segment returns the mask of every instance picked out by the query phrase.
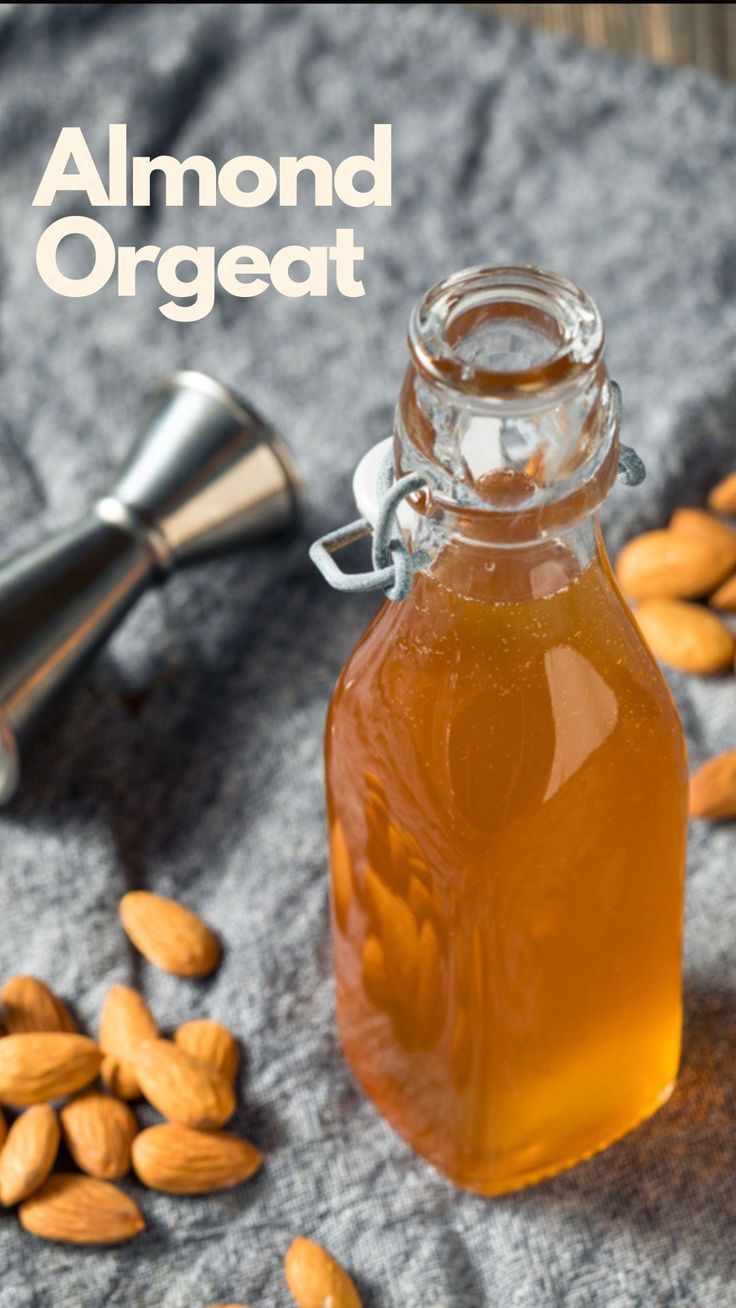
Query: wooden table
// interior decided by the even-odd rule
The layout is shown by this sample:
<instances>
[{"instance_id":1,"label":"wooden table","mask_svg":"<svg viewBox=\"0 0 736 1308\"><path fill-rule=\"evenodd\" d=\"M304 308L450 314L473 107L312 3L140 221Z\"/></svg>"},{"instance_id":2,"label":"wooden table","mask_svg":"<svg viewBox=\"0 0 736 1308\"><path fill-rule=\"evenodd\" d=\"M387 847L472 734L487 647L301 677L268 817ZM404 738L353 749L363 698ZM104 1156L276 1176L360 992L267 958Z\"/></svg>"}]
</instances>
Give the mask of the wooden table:
<instances>
[{"instance_id":1,"label":"wooden table","mask_svg":"<svg viewBox=\"0 0 736 1308\"><path fill-rule=\"evenodd\" d=\"M605 49L644 57L660 63L692 65L706 72L736 80L736 4L551 4L489 4L471 6L493 11L515 21L539 25L553 34Z\"/></svg>"}]
</instances>

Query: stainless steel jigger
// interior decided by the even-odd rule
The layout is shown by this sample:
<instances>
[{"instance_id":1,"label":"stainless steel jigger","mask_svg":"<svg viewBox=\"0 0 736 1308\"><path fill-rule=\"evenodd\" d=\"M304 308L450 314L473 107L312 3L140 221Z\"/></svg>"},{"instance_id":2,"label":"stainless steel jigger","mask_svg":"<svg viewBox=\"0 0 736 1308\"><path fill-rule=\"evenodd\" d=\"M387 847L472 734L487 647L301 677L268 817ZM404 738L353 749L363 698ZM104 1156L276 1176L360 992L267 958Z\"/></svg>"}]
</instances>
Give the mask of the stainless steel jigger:
<instances>
[{"instance_id":1,"label":"stainless steel jigger","mask_svg":"<svg viewBox=\"0 0 736 1308\"><path fill-rule=\"evenodd\" d=\"M220 384L198 372L181 372L159 380L146 397L142 431L111 492L98 501L83 521L0 565L0 804L9 800L19 784L21 751L44 711L98 650L142 593L177 567L230 551L293 525L298 509L301 479L285 445L254 411Z\"/></svg>"}]
</instances>

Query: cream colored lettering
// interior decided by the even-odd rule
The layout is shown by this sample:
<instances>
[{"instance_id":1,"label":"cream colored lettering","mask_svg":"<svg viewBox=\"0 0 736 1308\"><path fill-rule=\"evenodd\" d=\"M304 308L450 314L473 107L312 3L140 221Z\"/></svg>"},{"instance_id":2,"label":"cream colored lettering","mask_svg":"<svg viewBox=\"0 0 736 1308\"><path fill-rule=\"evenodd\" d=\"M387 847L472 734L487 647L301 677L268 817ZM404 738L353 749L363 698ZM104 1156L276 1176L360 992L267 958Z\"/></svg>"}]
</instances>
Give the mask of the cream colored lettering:
<instances>
[{"instance_id":1,"label":"cream colored lettering","mask_svg":"<svg viewBox=\"0 0 736 1308\"><path fill-rule=\"evenodd\" d=\"M258 207L271 199L277 191L278 177L276 171L270 163L255 156L241 156L231 160L221 168L219 176L219 190L225 200L238 207ZM256 178L256 185L249 189L242 189L239 183L239 177L244 173L252 173Z\"/></svg>"},{"instance_id":2,"label":"cream colored lettering","mask_svg":"<svg viewBox=\"0 0 736 1308\"><path fill-rule=\"evenodd\" d=\"M194 247L181 245L172 247L161 255L158 265L158 280L163 291L173 298L160 307L160 312L169 319L180 322L190 322L199 320L207 316L213 307L215 298L214 247ZM178 270L180 263L193 263L196 269L195 278L185 279L179 276ZM191 305L175 304L175 297L191 297L195 298Z\"/></svg>"},{"instance_id":3,"label":"cream colored lettering","mask_svg":"<svg viewBox=\"0 0 736 1308\"><path fill-rule=\"evenodd\" d=\"M50 206L58 192L76 191L86 193L91 205L98 207L108 207L111 203L82 130L76 127L64 127L60 133L32 202L32 206ZM76 166L77 172L67 172L68 165L73 162Z\"/></svg>"},{"instance_id":4,"label":"cream colored lettering","mask_svg":"<svg viewBox=\"0 0 736 1308\"><path fill-rule=\"evenodd\" d=\"M352 207L366 207L370 205L385 207L391 206L391 136L392 130L390 124L379 124L374 126L374 153L373 158L366 156L350 156L339 164L335 172L334 185L336 194L346 204ZM374 178L372 186L364 191L355 188L355 176L361 172L368 173Z\"/></svg>"},{"instance_id":5,"label":"cream colored lettering","mask_svg":"<svg viewBox=\"0 0 736 1308\"><path fill-rule=\"evenodd\" d=\"M105 286L114 272L116 261L116 249L112 238L104 227L93 219L81 216L68 216L57 220L46 229L39 240L36 252L36 267L43 281L52 290L65 297L82 298L95 294ZM58 252L61 242L69 236L81 236L89 239L94 255L94 263L89 273L79 278L72 278L62 274L58 267Z\"/></svg>"},{"instance_id":6,"label":"cream colored lettering","mask_svg":"<svg viewBox=\"0 0 736 1308\"><path fill-rule=\"evenodd\" d=\"M164 179L165 206L180 207L184 205L184 180L186 171L196 172L198 179L198 205L202 207L216 206L217 200L217 171L214 163L205 156L192 155L181 162L172 156L162 155L154 157L137 157L133 160L132 181L132 206L148 207L151 202L151 177L154 172L162 172Z\"/></svg>"},{"instance_id":7,"label":"cream colored lettering","mask_svg":"<svg viewBox=\"0 0 736 1308\"><path fill-rule=\"evenodd\" d=\"M266 278L270 271L270 262L267 255L259 248L248 245L240 245L232 248L224 253L218 263L218 278L225 291L239 298L250 298L261 294L268 289L269 284ZM253 281L241 281L246 277L254 277Z\"/></svg>"}]
</instances>

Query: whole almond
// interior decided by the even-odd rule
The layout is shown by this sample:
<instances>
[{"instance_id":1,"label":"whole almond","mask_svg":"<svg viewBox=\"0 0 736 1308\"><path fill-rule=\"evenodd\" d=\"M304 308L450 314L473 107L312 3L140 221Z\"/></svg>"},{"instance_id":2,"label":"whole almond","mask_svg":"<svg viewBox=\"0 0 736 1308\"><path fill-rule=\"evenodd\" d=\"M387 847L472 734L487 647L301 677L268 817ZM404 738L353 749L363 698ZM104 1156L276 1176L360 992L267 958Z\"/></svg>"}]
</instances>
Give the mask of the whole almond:
<instances>
[{"instance_id":1,"label":"whole almond","mask_svg":"<svg viewBox=\"0 0 736 1308\"><path fill-rule=\"evenodd\" d=\"M684 672L701 675L711 675L731 667L734 655L734 640L729 630L715 614L700 606L672 600L648 600L638 606L635 613L637 624L654 655L670 666Z\"/></svg>"},{"instance_id":2,"label":"whole almond","mask_svg":"<svg viewBox=\"0 0 736 1308\"><path fill-rule=\"evenodd\" d=\"M220 1128L234 1114L235 1098L232 1086L223 1075L206 1063L193 1057L168 1040L143 1041L136 1053L134 1069L145 1098L167 1119L185 1126L204 1130Z\"/></svg>"},{"instance_id":3,"label":"whole almond","mask_svg":"<svg viewBox=\"0 0 736 1308\"><path fill-rule=\"evenodd\" d=\"M0 1039L0 1103L23 1106L42 1102L72 1093L87 1086L97 1075L102 1056L96 1044L84 1036L70 1033L34 1032L6 1036Z\"/></svg>"},{"instance_id":4,"label":"whole almond","mask_svg":"<svg viewBox=\"0 0 736 1308\"><path fill-rule=\"evenodd\" d=\"M640 600L651 598L694 598L710 594L733 569L733 553L730 545L707 536L663 529L646 533L630 541L620 552L617 560L616 573L622 589L633 599Z\"/></svg>"},{"instance_id":5,"label":"whole almond","mask_svg":"<svg viewBox=\"0 0 736 1308\"><path fill-rule=\"evenodd\" d=\"M177 1046L194 1057L212 1066L233 1085L237 1072L239 1055L237 1042L228 1029L218 1022L207 1019L199 1019L185 1023L176 1030L174 1040Z\"/></svg>"},{"instance_id":6,"label":"whole almond","mask_svg":"<svg viewBox=\"0 0 736 1308\"><path fill-rule=\"evenodd\" d=\"M675 511L670 520L670 529L681 534L709 539L715 544L730 552L733 560L732 566L736 568L736 531L729 525L705 510L691 507L683 507Z\"/></svg>"},{"instance_id":7,"label":"whole almond","mask_svg":"<svg viewBox=\"0 0 736 1308\"><path fill-rule=\"evenodd\" d=\"M109 1182L81 1175L57 1173L52 1175L38 1192L21 1204L19 1214L21 1224L26 1231L46 1240L77 1244L114 1244L129 1240L144 1229L145 1223L136 1203L122 1190Z\"/></svg>"},{"instance_id":8,"label":"whole almond","mask_svg":"<svg viewBox=\"0 0 736 1308\"><path fill-rule=\"evenodd\" d=\"M200 977L208 975L217 967L221 956L220 943L209 927L191 911L175 901L144 891L134 891L125 895L120 903L120 915L124 929L135 947L153 964L165 971L182 977Z\"/></svg>"},{"instance_id":9,"label":"whole almond","mask_svg":"<svg viewBox=\"0 0 736 1308\"><path fill-rule=\"evenodd\" d=\"M708 506L718 512L736 514L736 473L731 473L720 481L711 491L708 497Z\"/></svg>"},{"instance_id":10,"label":"whole almond","mask_svg":"<svg viewBox=\"0 0 736 1308\"><path fill-rule=\"evenodd\" d=\"M691 776L689 796L689 810L692 817L711 819L728 819L736 817L736 750L729 750L707 761Z\"/></svg>"},{"instance_id":11,"label":"whole almond","mask_svg":"<svg viewBox=\"0 0 736 1308\"><path fill-rule=\"evenodd\" d=\"M99 1178L110 1180L122 1178L129 1172L131 1164L131 1146L138 1129L136 1118L127 1104L111 1096L97 1093L88 1093L69 1102L62 1108L60 1116L64 1139L73 1160L82 1171Z\"/></svg>"},{"instance_id":12,"label":"whole almond","mask_svg":"<svg viewBox=\"0 0 736 1308\"><path fill-rule=\"evenodd\" d=\"M10 1130L0 1158L0 1202L7 1206L23 1201L43 1185L52 1169L59 1148L60 1132L58 1118L53 1108L47 1104L38 1104L29 1108L15 1120Z\"/></svg>"},{"instance_id":13,"label":"whole almond","mask_svg":"<svg viewBox=\"0 0 736 1308\"><path fill-rule=\"evenodd\" d=\"M246 1181L257 1172L262 1163L262 1154L250 1143L223 1132L202 1132L176 1124L167 1123L150 1127L135 1137L132 1150L133 1165L138 1178L150 1188L173 1194L201 1194L232 1187Z\"/></svg>"},{"instance_id":14,"label":"whole almond","mask_svg":"<svg viewBox=\"0 0 736 1308\"><path fill-rule=\"evenodd\" d=\"M285 1257L284 1267L286 1282L291 1295L298 1308L323 1308L326 1304L331 1308L361 1308L359 1296L351 1278L338 1262L321 1246L304 1237L297 1237L290 1246Z\"/></svg>"},{"instance_id":15,"label":"whole almond","mask_svg":"<svg viewBox=\"0 0 736 1308\"><path fill-rule=\"evenodd\" d=\"M43 1031L74 1032L76 1028L67 1007L42 980L30 975L18 975L8 980L0 993L0 1005L3 1025L7 1034Z\"/></svg>"},{"instance_id":16,"label":"whole almond","mask_svg":"<svg viewBox=\"0 0 736 1308\"><path fill-rule=\"evenodd\" d=\"M720 611L731 612L736 612L736 575L732 575L710 596L709 601L710 606Z\"/></svg>"},{"instance_id":17,"label":"whole almond","mask_svg":"<svg viewBox=\"0 0 736 1308\"><path fill-rule=\"evenodd\" d=\"M133 1069L133 1062L138 1045L144 1040L156 1039L158 1035L157 1025L143 996L133 988L116 984L109 990L104 1003L100 1023L99 1044L105 1056L102 1064L101 1075L106 1088L113 1094L123 1099L135 1099L140 1097L141 1091Z\"/></svg>"}]
</instances>

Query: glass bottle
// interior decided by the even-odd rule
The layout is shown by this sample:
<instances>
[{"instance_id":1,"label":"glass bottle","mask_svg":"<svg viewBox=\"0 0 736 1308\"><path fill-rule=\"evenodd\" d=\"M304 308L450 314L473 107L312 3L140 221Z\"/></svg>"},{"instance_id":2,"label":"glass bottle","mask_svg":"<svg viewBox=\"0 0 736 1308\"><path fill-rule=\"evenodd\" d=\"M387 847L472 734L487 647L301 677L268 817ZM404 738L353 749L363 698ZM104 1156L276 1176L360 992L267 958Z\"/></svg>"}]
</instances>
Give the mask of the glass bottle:
<instances>
[{"instance_id":1,"label":"glass bottle","mask_svg":"<svg viewBox=\"0 0 736 1308\"><path fill-rule=\"evenodd\" d=\"M346 1057L365 1092L411 1146L459 1185L490 1195L523 1186L572 1165L608 1145L656 1110L670 1095L677 1074L681 1025L681 945L686 824L686 763L681 726L668 689L615 584L596 514L617 473L618 432L598 310L586 295L562 277L529 268L471 269L434 287L412 315L408 364L396 416L394 447L396 475L419 470L429 487L412 498L411 550L426 556L406 600L384 604L342 669L327 719L326 760L338 1025Z\"/></svg>"}]
</instances>

